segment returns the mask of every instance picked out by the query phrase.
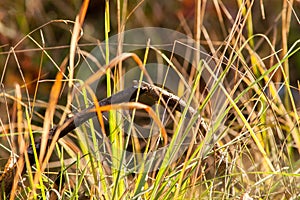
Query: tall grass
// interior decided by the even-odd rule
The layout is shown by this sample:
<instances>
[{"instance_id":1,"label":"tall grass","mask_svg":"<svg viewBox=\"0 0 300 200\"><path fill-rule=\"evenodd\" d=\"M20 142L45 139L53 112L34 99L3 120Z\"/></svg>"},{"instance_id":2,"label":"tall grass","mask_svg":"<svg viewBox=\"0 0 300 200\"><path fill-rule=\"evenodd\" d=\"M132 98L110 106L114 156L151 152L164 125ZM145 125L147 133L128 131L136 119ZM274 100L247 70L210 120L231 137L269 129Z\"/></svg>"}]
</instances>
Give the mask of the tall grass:
<instances>
[{"instance_id":1,"label":"tall grass","mask_svg":"<svg viewBox=\"0 0 300 200\"><path fill-rule=\"evenodd\" d=\"M291 79L295 77L290 72L295 57L299 57L299 40L289 41L289 33L293 28L293 20L298 19L295 2L284 1L276 20L281 19L281 26L273 26L261 34L257 31L261 28L257 20L257 14L264 20L268 18L269 9L263 1L245 1L237 0L233 11L230 2L198 0L194 4L185 0L181 5L192 4L192 12L190 7L181 7L177 13L179 25L175 28L193 37L199 50L201 45L211 52L211 59L215 62L214 71L209 68L208 60L201 60L196 52L191 65L171 53L159 51L149 40L144 51L122 52L123 37L118 38L119 42L115 58L111 58L109 40L114 31L121 33L127 26L132 27L136 26L132 21L148 23L150 15L156 12L158 21L161 8L157 2L142 1L137 3L116 0L116 5L107 0L104 4L102 35L106 45L103 54L106 62L102 63L91 53L87 53L99 43L85 33L85 24L89 17L88 1L84 1L75 21L55 20L45 24L26 35L12 49L1 51L1 57L6 60L3 64L0 99L2 112L1 117L1 164L5 164L8 157L13 156L19 161L10 198L23 199L31 198L37 199L197 199L296 199L300 197L299 160L300 146L299 121L296 93L300 90L292 87ZM138 65L140 70L140 80L147 76L146 64L153 63L166 64L180 75L177 95L187 102L181 113L168 111L168 120L163 120L164 116L157 107L152 108L139 102L137 97L135 102L112 105L102 108L96 105L97 117L88 121L48 148L44 146L39 156L35 151L35 165L31 166L25 150L25 145L34 144L34 139L44 134L55 124L62 124L72 111L79 112L93 103L97 105L97 95L92 88L92 83L105 76L105 95L110 96L125 89L121 77L130 69L130 65ZM19 55L24 52L38 54L34 57L39 64L38 78L28 81L24 75L24 62L19 62ZM58 29L68 35L65 43L71 45L48 47L45 42L51 28ZM87 63L87 70L93 64L103 67L85 80L74 79L79 63ZM136 122L145 115L152 120L149 130L151 138L140 138ZM9 66L15 65L20 76L21 84L12 89L8 87ZM165 148L160 160L148 160L147 155ZM203 85L202 79L204 69L209 70L211 85ZM212 10L215 10L215 28L220 30L219 35L208 23ZM198 116L204 119L209 129L203 131ZM278 81L284 85L284 96L278 94ZM194 108L196 114L189 117L189 108ZM28 30L29 21L22 23L23 29ZM54 68L56 73L44 74L50 68ZM159 99L155 104L163 106L163 99ZM149 164L162 166L152 170ZM190 90L189 96L185 92L187 83ZM180 145L186 145L185 151L181 152ZM192 17L186 15L186 11L194 13ZM219 97L223 104L216 106ZM168 139L163 138L165 130L168 134ZM164 122L172 120L171 127ZM129 150L135 156L127 157ZM166 88L165 82L159 87ZM6 199L2 193L0 199ZM187 47L192 52L194 47ZM176 155L180 155L177 159L173 159ZM33 84L34 90L29 89ZM162 18L168 20L167 15ZM158 137L154 137L158 130ZM50 94L44 93L51 90Z\"/></svg>"}]
</instances>

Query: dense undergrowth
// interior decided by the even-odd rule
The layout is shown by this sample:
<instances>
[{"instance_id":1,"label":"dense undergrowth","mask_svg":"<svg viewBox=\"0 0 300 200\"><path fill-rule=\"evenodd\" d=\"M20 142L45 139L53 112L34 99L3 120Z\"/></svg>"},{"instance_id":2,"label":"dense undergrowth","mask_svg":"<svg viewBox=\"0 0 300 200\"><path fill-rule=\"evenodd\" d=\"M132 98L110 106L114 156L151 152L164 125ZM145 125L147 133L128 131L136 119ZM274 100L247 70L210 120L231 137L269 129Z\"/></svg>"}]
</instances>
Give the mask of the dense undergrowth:
<instances>
[{"instance_id":1,"label":"dense undergrowth","mask_svg":"<svg viewBox=\"0 0 300 200\"><path fill-rule=\"evenodd\" d=\"M298 1L207 1L203 0L189 1L134 1L96 2L85 1L81 4L75 0L67 4L56 1L37 5L36 10L17 1L4 4L0 12L6 21L0 22L1 62L0 162L3 170L10 156L19 162L11 195L1 193L1 198L33 199L171 199L297 199L300 195L299 161L300 143L298 107L300 98L297 83L299 76L299 35L297 31L299 5ZM59 125L97 101L116 94L133 85L133 79L139 83L143 80L160 88L161 99L153 99L152 95L137 96L135 100L95 108L96 115L49 147L43 146L41 153L36 154L33 167L26 155L26 148L37 138L48 133L53 126ZM156 29L140 37L136 28L152 26L169 29ZM180 103L180 109L175 110L163 96L164 94ZM3 9L12 7L16 8L5 13ZM52 18L62 12L61 19ZM123 35L126 30L134 30ZM167 50L162 44L170 46Z\"/></svg>"}]
</instances>

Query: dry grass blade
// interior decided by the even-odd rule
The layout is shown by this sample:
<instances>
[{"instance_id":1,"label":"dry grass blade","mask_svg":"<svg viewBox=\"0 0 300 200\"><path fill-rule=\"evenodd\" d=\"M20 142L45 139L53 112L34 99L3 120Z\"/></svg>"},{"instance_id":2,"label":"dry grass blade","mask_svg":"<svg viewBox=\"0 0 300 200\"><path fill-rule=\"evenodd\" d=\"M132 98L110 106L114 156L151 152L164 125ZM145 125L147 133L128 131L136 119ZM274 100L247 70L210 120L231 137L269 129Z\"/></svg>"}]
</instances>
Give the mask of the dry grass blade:
<instances>
[{"instance_id":1,"label":"dry grass blade","mask_svg":"<svg viewBox=\"0 0 300 200\"><path fill-rule=\"evenodd\" d=\"M61 91L63 74L64 69L63 67L62 71L59 71L56 77L54 84L51 89L49 97L49 105L47 109L46 110L43 128L43 132L41 144L41 151L39 156L40 162L41 163L43 159L46 148L46 146L48 138L48 134L47 134L50 128L52 122L58 99L59 95Z\"/></svg>"},{"instance_id":2,"label":"dry grass blade","mask_svg":"<svg viewBox=\"0 0 300 200\"><path fill-rule=\"evenodd\" d=\"M19 178L20 177L23 170L24 164L24 160L23 156L25 147L25 142L22 134L23 130L22 126L23 120L22 107L20 103L22 98L20 86L18 85L16 85L16 89L17 107L17 115L18 133L19 133L18 138L18 142L20 149L20 157L17 162L17 168L16 173L14 177L13 184L12 186L10 199L13 200L16 193L16 190Z\"/></svg>"},{"instance_id":3,"label":"dry grass blade","mask_svg":"<svg viewBox=\"0 0 300 200\"><path fill-rule=\"evenodd\" d=\"M70 44L69 65L69 80L68 84L69 88L69 92L73 87L74 67L75 56L77 45L80 38L80 33L82 29L81 30L86 14L89 3L89 0L85 0L82 5L79 13L76 17L74 26L73 30ZM71 92L68 93L67 104L66 111L67 111L70 105L71 105L72 97ZM63 118L67 115L67 114L65 111Z\"/></svg>"},{"instance_id":4,"label":"dry grass blade","mask_svg":"<svg viewBox=\"0 0 300 200\"><path fill-rule=\"evenodd\" d=\"M164 141L164 145L167 145L167 134L163 124L160 120L156 114L152 109L152 108L144 104L137 102L126 102L128 103L112 104L113 105L100 106L94 109L91 109L90 112L102 112L119 109L144 109L153 119L156 122L160 129L162 137Z\"/></svg>"},{"instance_id":5,"label":"dry grass blade","mask_svg":"<svg viewBox=\"0 0 300 200\"><path fill-rule=\"evenodd\" d=\"M135 53L122 53L122 54L118 56L111 60L109 64L106 66L105 67L105 71L101 70L99 70L88 78L85 82L84 86L89 85L98 80L99 78L100 77L105 74L107 70L112 68L116 66L121 61L123 61L129 58L131 58L136 62L138 66L148 79L148 81L152 84L153 84L149 75L147 71L146 71L142 61L140 59Z\"/></svg>"},{"instance_id":6,"label":"dry grass blade","mask_svg":"<svg viewBox=\"0 0 300 200\"><path fill-rule=\"evenodd\" d=\"M50 128L51 123L53 119L54 113L55 112L58 99L61 90L62 84L63 74L65 67L63 66L61 70L57 74L54 85L52 87L50 93L49 101L49 105L47 109L45 114L43 130L41 142L41 146L39 158L39 163L42 164L44 160L44 158L46 151L47 146L48 138L49 137L48 132ZM35 186L40 178L41 174L43 171L43 169L38 169L36 174L34 178L34 186ZM35 191L35 188L33 188L33 191Z\"/></svg>"},{"instance_id":7,"label":"dry grass blade","mask_svg":"<svg viewBox=\"0 0 300 200\"><path fill-rule=\"evenodd\" d=\"M90 87L86 87L92 97L93 102L95 106L97 115L103 134L107 134L105 132L104 122L101 110L100 109L100 108L97 98L95 94Z\"/></svg>"}]
</instances>

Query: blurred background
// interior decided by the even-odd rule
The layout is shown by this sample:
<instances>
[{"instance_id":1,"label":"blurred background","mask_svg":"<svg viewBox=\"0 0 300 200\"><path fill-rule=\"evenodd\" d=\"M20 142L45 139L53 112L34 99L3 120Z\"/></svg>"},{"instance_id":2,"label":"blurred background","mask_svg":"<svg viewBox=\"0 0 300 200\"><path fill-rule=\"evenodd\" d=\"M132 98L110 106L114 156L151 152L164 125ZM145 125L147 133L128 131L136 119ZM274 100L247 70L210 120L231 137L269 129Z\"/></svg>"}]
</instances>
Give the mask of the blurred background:
<instances>
[{"instance_id":1,"label":"blurred background","mask_svg":"<svg viewBox=\"0 0 300 200\"><path fill-rule=\"evenodd\" d=\"M33 42L27 39L20 43L20 40L29 33L40 26L44 25L42 32L36 31L32 36L40 42L42 33L45 43L45 47L61 47L61 49L49 52L56 63L60 63L68 52L68 48L64 47L69 45L71 36L70 32L72 28L71 23L67 25L63 23L52 22L57 19L70 20L74 20L80 8L82 0L69 0L65 1L55 0L17 0L15 1L5 0L0 1L0 70L3 77L4 74L3 82L6 87L16 82L23 83L20 79L20 73L14 58L10 58L8 68L3 72L3 68L7 59L7 53L16 45L15 51L24 50L15 54L24 74L26 82L30 82L37 78L41 57L40 52L34 51L37 47ZM127 15L131 14L126 20L126 29L149 26L155 26L173 29L180 31L186 34L193 34L195 4L195 0L174 0L170 1L155 0L135 1L128 1L127 7ZM235 16L239 8L238 1L226 0L220 1L202 1L205 6L205 10L203 10L203 25L212 41L214 46L221 46L228 35ZM279 0L264 0L264 1L254 1L252 10L253 30L253 34L260 33L265 34L274 45L275 49L279 51L282 45L281 29L282 23L281 14L283 5L283 1ZM83 39L87 42L94 42L104 40L104 16L105 0L92 0L89 6L86 19L84 25L84 34ZM288 1L288 7L293 2L293 13L291 13L290 31L288 37L288 44L292 45L296 40L300 38L300 31L299 20L296 15L300 13L300 2L298 1ZM290 80L295 85L300 75L300 56L299 53L290 59ZM111 36L117 33L117 8L116 1L110 1ZM253 41L257 48L257 53L268 56L270 52L265 43L261 41ZM51 76L54 69L53 65L45 60L43 64L43 72L44 76ZM270 61L268 58L264 59L266 66L270 66ZM218 15L217 9L221 10L220 12L223 16ZM202 46L207 46L202 36L203 41ZM245 37L248 30L244 30ZM264 2L262 7L260 2Z\"/></svg>"},{"instance_id":2,"label":"blurred background","mask_svg":"<svg viewBox=\"0 0 300 200\"><path fill-rule=\"evenodd\" d=\"M6 90L12 89L15 83L22 85L26 84L29 95L34 95L36 88L37 78L48 79L53 79L57 71L57 67L69 53L69 47L73 25L72 23L79 11L82 0L69 0L65 1L55 0L1 0L0 5L0 68L2 88ZM194 31L195 0L153 0L137 1L123 1L120 10L124 5L128 6L123 20L126 30L138 27L156 26L176 30L193 37ZM300 1L262 0L264 1L254 1L249 18L253 19L252 24L248 24L243 31L244 37L255 34L264 34L272 44L276 51L282 51L284 41L282 35L284 6L292 6L292 12L286 14L287 18L284 26L288 29L287 46L292 46L300 37L300 29L298 16L300 12ZM212 47L221 51L229 34L242 1L222 0L207 1L202 0L202 16L201 20L202 26L201 44L209 53ZM84 34L79 43L83 44L100 42L104 40L104 20L105 0L91 0L84 24ZM252 45L254 50L262 59L267 68L274 65L274 57L269 44L260 37L254 37ZM300 76L300 54L296 53L289 60L290 83L298 88L298 80ZM111 30L110 35L118 33L117 9L117 1L109 1ZM47 100L51 84L40 84L38 93L39 99ZM51 58L46 57L36 43L42 44ZM283 82L282 76L279 71L273 79L277 82ZM245 61L251 63L250 58L246 56ZM245 1L247 6L250 6L250 1ZM31 32L30 37L26 37Z\"/></svg>"}]
</instances>

